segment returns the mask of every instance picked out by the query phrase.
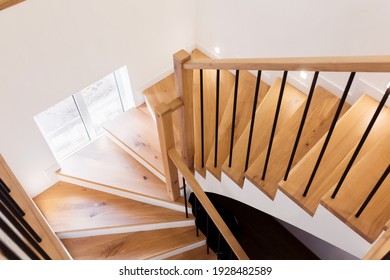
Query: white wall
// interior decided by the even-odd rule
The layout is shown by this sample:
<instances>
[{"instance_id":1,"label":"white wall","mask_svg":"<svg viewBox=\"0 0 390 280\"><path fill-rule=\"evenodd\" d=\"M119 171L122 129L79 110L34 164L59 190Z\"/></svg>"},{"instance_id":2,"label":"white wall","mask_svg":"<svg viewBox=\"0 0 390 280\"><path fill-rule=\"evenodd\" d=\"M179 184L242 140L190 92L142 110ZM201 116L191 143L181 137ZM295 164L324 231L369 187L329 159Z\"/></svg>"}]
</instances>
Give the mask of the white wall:
<instances>
[{"instance_id":1,"label":"white wall","mask_svg":"<svg viewBox=\"0 0 390 280\"><path fill-rule=\"evenodd\" d=\"M198 0L197 13L197 42L211 49L219 45L222 57L277 57L300 56L351 55L389 55L390 41L388 34L388 11L390 7L390 2L386 0L316 0L297 0L293 1L283 0L243 0L238 2L234 0Z\"/></svg>"},{"instance_id":2,"label":"white wall","mask_svg":"<svg viewBox=\"0 0 390 280\"><path fill-rule=\"evenodd\" d=\"M240 1L230 0L198 0L196 40L199 47L205 51L213 52L215 47L219 47L221 51L219 56L223 58L266 57L299 57L322 56L339 56L390 55L390 39L388 35L388 12L390 8L390 1L386 0L318 0L314 1L310 0L244 0ZM350 98L350 102L354 102L367 88L367 84L379 90L373 93L373 97L378 99L383 93L387 84L390 80L390 74L358 74L354 83L358 88L354 87L352 93L356 95ZM322 76L341 88L345 87L347 75L336 76L322 73Z\"/></svg>"},{"instance_id":3,"label":"white wall","mask_svg":"<svg viewBox=\"0 0 390 280\"><path fill-rule=\"evenodd\" d=\"M54 182L43 171L55 164L55 160L33 120L33 116L112 71L127 64L133 92L138 95L143 88L172 67L172 53L182 48L190 48L196 43L211 52L216 45L220 47L222 57L258 57L348 55L381 55L390 53L390 39L388 35L387 12L390 7L390 0L341 0L298 0L294 1L282 0L265 1L257 0L142 0L81 1L71 0L29 0L0 12L0 151L30 195L35 195ZM382 90L389 79L389 75L364 77L365 81Z\"/></svg>"},{"instance_id":4,"label":"white wall","mask_svg":"<svg viewBox=\"0 0 390 280\"><path fill-rule=\"evenodd\" d=\"M123 0L97 1L91 0L29 0L0 12L0 151L28 193L33 196L52 184L52 180L46 175L45 170L53 166L56 162L33 120L33 116L122 66L127 64L133 93L139 93L155 78L172 68L172 54L182 48L190 47L195 44L195 0L142 0Z\"/></svg>"}]
</instances>

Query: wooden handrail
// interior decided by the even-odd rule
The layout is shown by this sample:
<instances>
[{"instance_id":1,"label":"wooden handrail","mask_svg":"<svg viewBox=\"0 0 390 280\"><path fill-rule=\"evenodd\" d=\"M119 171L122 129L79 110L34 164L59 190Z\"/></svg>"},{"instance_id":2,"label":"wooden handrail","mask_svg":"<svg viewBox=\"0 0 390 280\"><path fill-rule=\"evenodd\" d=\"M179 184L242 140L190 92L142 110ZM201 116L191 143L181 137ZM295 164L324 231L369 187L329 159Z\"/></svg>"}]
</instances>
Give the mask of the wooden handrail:
<instances>
[{"instance_id":1,"label":"wooden handrail","mask_svg":"<svg viewBox=\"0 0 390 280\"><path fill-rule=\"evenodd\" d=\"M183 64L184 69L210 69L233 70L264 70L287 71L298 71L303 70L310 71L333 72L390 72L390 56L386 56L336 57L316 57L298 58L264 58L228 59L191 59Z\"/></svg>"},{"instance_id":2,"label":"wooden handrail","mask_svg":"<svg viewBox=\"0 0 390 280\"><path fill-rule=\"evenodd\" d=\"M189 170L187 166L175 149L173 148L168 151L169 156L185 179L191 188L209 216L216 226L231 248L239 260L249 260L249 258L230 230L227 226L218 212L201 187L190 170Z\"/></svg>"},{"instance_id":3,"label":"wooden handrail","mask_svg":"<svg viewBox=\"0 0 390 280\"><path fill-rule=\"evenodd\" d=\"M178 182L178 171L180 172L192 189L204 208L234 252L239 259L248 260L248 257L209 199L197 181L185 162L178 153L175 148L173 134L172 113L183 106L183 102L181 98L177 98L168 104L164 103L160 103L155 110L161 150L166 180L167 191L172 200L178 200L180 189Z\"/></svg>"},{"instance_id":4,"label":"wooden handrail","mask_svg":"<svg viewBox=\"0 0 390 280\"><path fill-rule=\"evenodd\" d=\"M10 7L24 1L25 0L0 0L0 11Z\"/></svg>"}]
</instances>

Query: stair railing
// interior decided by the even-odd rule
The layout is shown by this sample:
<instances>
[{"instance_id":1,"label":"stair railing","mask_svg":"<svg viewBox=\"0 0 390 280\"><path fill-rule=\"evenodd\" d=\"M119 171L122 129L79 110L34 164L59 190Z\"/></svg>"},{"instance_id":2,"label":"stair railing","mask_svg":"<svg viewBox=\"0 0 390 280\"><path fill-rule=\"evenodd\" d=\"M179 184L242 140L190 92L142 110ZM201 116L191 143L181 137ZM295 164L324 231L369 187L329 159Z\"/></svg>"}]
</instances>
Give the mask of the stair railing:
<instances>
[{"instance_id":1,"label":"stair railing","mask_svg":"<svg viewBox=\"0 0 390 280\"><path fill-rule=\"evenodd\" d=\"M190 187L210 218L214 223L233 251L238 259L248 260L249 259L245 252L218 212L209 199L195 178L192 171L188 167L188 160L187 162L183 160L181 155L176 151L173 130L172 113L179 108L183 108L184 103L180 97L168 104L162 103L157 106L155 110L160 143L167 185L167 191L172 200L176 200L180 195L179 179L178 172L182 175L186 182Z\"/></svg>"},{"instance_id":2,"label":"stair railing","mask_svg":"<svg viewBox=\"0 0 390 280\"><path fill-rule=\"evenodd\" d=\"M0 154L0 251L6 259L16 260L19 259L47 260L56 259L62 260L67 259L72 259L66 249L52 230L35 204L26 193L14 175L2 156Z\"/></svg>"},{"instance_id":3,"label":"stair railing","mask_svg":"<svg viewBox=\"0 0 390 280\"><path fill-rule=\"evenodd\" d=\"M198 93L193 93L192 77L194 69L200 69L200 93L201 131L200 136L201 147L204 147L203 77L203 70L210 69L216 70L217 75L216 96L216 113L220 107L218 103L219 95L219 71L224 70L235 71L235 77L234 96L229 155L229 167L232 167L233 153L233 143L236 123L236 107L240 70L258 70L248 141L245 168L244 172L247 170L250 156L257 100L260 84L262 71L284 71L273 123L263 170L259 170L262 180L266 179L267 170L278 121L279 114L287 78L289 71L315 71L314 76L308 96L289 162L285 173L284 180L288 179L289 174L305 123L310 104L318 78L320 72L349 72L350 75L317 160L302 195L307 196L332 136L357 72L390 72L390 56L342 57L296 58L235 59L191 59L191 55L182 49L174 55L174 62L177 96L182 99L184 106L180 109L181 115L180 119L181 145L181 151L182 157L191 170L194 166L194 139L193 96ZM382 110L389 96L389 88L384 94L375 113L359 143L332 196L334 199L359 153L379 114ZM214 165L216 168L217 162L218 145L214 145ZM202 148L202 164L204 168L204 148ZM216 117L216 135L218 130L218 115ZM384 180L379 180L376 190ZM383 174L388 174L388 169Z\"/></svg>"},{"instance_id":4,"label":"stair railing","mask_svg":"<svg viewBox=\"0 0 390 280\"><path fill-rule=\"evenodd\" d=\"M298 147L318 78L321 72L349 72L350 74L324 142L309 179L301 196L307 196L332 136L357 72L390 72L390 56L352 57L293 58L238 59L192 59L188 52L181 50L173 55L177 99L169 104L161 104L156 110L156 116L167 183L167 190L172 200L176 200L180 195L180 190L177 169L182 174L201 199L207 198L192 174L194 167L195 144L194 137L194 95L199 94L200 102L200 119L201 167L205 167L204 142L204 114L210 112L204 112L203 83L203 70L216 69L216 105L215 142L218 138L220 73L221 70L235 71L235 79L233 101L229 156L229 167L232 167L234 138L236 122L237 98L239 93L240 71L245 70L257 71L257 75L246 155L245 168L243 172L247 170L250 157L255 119L262 71L284 71L267 150L263 170L259 170L262 180L266 180L268 164L270 158L286 83L289 71L314 71L314 75L299 127L295 139L294 146L283 179L287 180ZM378 106L342 176L332 197L334 199L348 174L389 96L390 91L388 88ZM172 123L172 114L174 110L179 110L180 154L176 151ZM200 86L199 93L193 92L193 71L196 69L200 70ZM358 217L384 180L380 179L357 215ZM214 147L214 167L217 167L218 147L216 141ZM207 200L205 210L215 211ZM389 172L387 168L382 177L386 178Z\"/></svg>"}]
</instances>

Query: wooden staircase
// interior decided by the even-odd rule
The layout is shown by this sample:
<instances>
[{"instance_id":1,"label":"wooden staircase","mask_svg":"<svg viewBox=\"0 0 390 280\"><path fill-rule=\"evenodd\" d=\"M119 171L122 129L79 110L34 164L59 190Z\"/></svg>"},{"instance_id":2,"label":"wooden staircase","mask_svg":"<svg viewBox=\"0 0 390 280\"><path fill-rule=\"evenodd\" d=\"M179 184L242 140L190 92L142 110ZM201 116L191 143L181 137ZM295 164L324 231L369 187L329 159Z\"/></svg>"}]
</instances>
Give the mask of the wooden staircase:
<instances>
[{"instance_id":1,"label":"wooden staircase","mask_svg":"<svg viewBox=\"0 0 390 280\"><path fill-rule=\"evenodd\" d=\"M360 142L379 105L378 101L364 94L355 104L344 103L324 85L313 86L311 94L300 90L286 77L276 77L269 85L249 71L257 69L252 64L237 71L229 71L227 66L236 65L229 60L218 62L212 67L214 61L195 49L185 69L194 69L191 84L194 125L194 167L199 183L213 191L213 182L217 182L221 188L265 212L297 227L304 225L302 229L360 258L377 258L388 251L388 230L390 219L390 178L386 175L390 160L390 110L385 106L380 112L364 144ZM73 257L79 259L215 259L200 249L205 243L204 236L197 238L194 233L193 218L185 219L183 197L174 202L167 193L167 165L164 156L185 175L191 173L180 165L178 152L161 150L155 121L162 103L169 104L176 100L175 77L171 74L145 91L146 106L131 109L113 122L106 125L107 137L103 137L61 163L61 168L57 173L62 181L36 198L36 202ZM176 107L171 113L176 151L181 152L183 141L180 137L182 121ZM366 247L357 252L337 239L337 235L351 236ZM333 221L342 232L327 233L327 221ZM347 165L349 170L337 195L332 197ZM373 197L359 217L355 217L370 192ZM380 188L373 194L373 187L383 178ZM285 65L295 70L295 59ZM300 139L297 143L297 132L300 128ZM322 162L316 163L322 152ZM302 124L304 114L307 122ZM160 248L161 243L169 246ZM338 119L333 117L339 112Z\"/></svg>"},{"instance_id":2,"label":"wooden staircase","mask_svg":"<svg viewBox=\"0 0 390 280\"><path fill-rule=\"evenodd\" d=\"M304 109L306 102L303 102L284 124L280 123L280 127L279 131L276 135L273 148L271 153L269 167L266 180L262 180L261 176L259 176L259 171L264 170L264 165L267 154L265 148L252 163L245 174L246 178L258 187L272 199L275 197L278 187L278 183L284 178L293 148L296 135L294 132L298 130L299 125ZM302 133L300 145L297 148L296 154L292 163L293 168L303 157L319 140L326 132L330 125L331 121L336 109L338 98L320 86L316 88L309 112L308 111L307 122ZM263 143L264 147L267 146L268 137Z\"/></svg>"},{"instance_id":3,"label":"wooden staircase","mask_svg":"<svg viewBox=\"0 0 390 280\"><path fill-rule=\"evenodd\" d=\"M312 84L311 92L301 92L285 79L277 77L270 86L261 80L257 88L256 76L246 70L256 70L256 63L272 70L282 70L279 59L272 66L269 60L210 60L195 49L190 60L183 63L183 69L193 69L193 83L192 87L194 122L194 168L204 179L199 180L209 185L221 182L221 189L233 184L243 188L241 197L252 203L256 199L244 197L249 185L255 186L272 201L258 207L294 225L294 219L298 219L298 224L305 220L310 220L316 228L311 232L308 225L305 229L329 242L338 238L332 233L315 234L320 230L325 231L328 226L325 221L321 226L320 220L329 219L336 223L332 216L342 222L347 236L352 236L368 248L383 234L386 224L390 219L390 202L388 167L390 160L389 110L385 105L378 114L376 121L372 121L380 102L367 95L352 104L344 103L349 90L348 83L341 99L323 85ZM315 71L322 67L326 71L333 71L331 64L326 66L326 59L286 59L285 70L296 70L300 66ZM306 212L307 217L292 217L288 209L274 209L283 196ZM356 213L381 177L385 177L380 188L358 219ZM345 59L337 71L352 71L354 66ZM163 102L163 97L171 86L166 86L163 90L152 97ZM337 196L333 197L336 186L344 176L342 187ZM180 123L173 121L174 131L180 131ZM372 65L377 63L379 71L383 71L383 63L375 61ZM360 258L364 257L361 252L357 253L352 248L351 252ZM166 103L171 102L176 96L172 93ZM147 103L152 103L151 96L146 95ZM225 192L234 194L239 191L231 189ZM352 82L355 73L352 73L348 82ZM254 105L256 90L259 97ZM297 130L301 136L297 143ZM253 142L248 146L250 135ZM306 123L301 122L305 114ZM349 174L344 173L348 165ZM213 187L205 187L212 192ZM316 69L317 62L322 65ZM360 64L358 69L365 69ZM348 246L341 248L348 251Z\"/></svg>"},{"instance_id":4,"label":"wooden staircase","mask_svg":"<svg viewBox=\"0 0 390 280\"><path fill-rule=\"evenodd\" d=\"M68 239L63 240L64 244L68 249L70 253L75 259L82 260L98 259L101 260L121 260L125 259L136 260L165 259L165 258L179 255L179 249L189 250L187 248L197 242L201 246L205 244L205 239L196 237L193 226L184 228L163 229L140 232L119 234Z\"/></svg>"},{"instance_id":5,"label":"wooden staircase","mask_svg":"<svg viewBox=\"0 0 390 280\"><path fill-rule=\"evenodd\" d=\"M207 254L205 250L197 249L206 245L205 235L196 236L194 218L191 214L186 219L184 200L183 196L174 202L167 194L156 125L147 107L143 105L129 110L115 120L105 125L106 135L85 147L61 163L61 168L57 173L61 181L36 197L35 201L53 229L74 259L152 259L179 258L215 259L215 253Z\"/></svg>"},{"instance_id":6,"label":"wooden staircase","mask_svg":"<svg viewBox=\"0 0 390 280\"><path fill-rule=\"evenodd\" d=\"M186 218L184 213L123 197L60 181L34 199L40 209L57 235L61 240L73 259L80 260L146 259L178 259L190 256L199 259L212 259L215 254L209 255L205 251L196 249L205 246L205 235L196 236L193 216Z\"/></svg>"},{"instance_id":7,"label":"wooden staircase","mask_svg":"<svg viewBox=\"0 0 390 280\"><path fill-rule=\"evenodd\" d=\"M281 85L281 79L277 79L267 93L257 110L253 132L254 130L253 138L256 139L256 143L251 150L249 161L249 164L252 168L254 159L257 159L262 152L266 150L268 141L270 137L274 113L274 109L277 103ZM234 182L243 187L245 169L246 151L247 150L250 126L248 122L245 130L241 135L238 141L234 146L233 151L232 164L230 168L227 160L223 166L223 170ZM286 98L282 104L279 122L280 125L277 131L278 132L294 114L297 109L302 105L305 100L305 95L292 86L287 84L285 88ZM258 179L258 175L253 175L253 180ZM254 168L256 174L258 174L260 169ZM251 112L249 111L251 110L245 109L243 110Z\"/></svg>"},{"instance_id":8,"label":"wooden staircase","mask_svg":"<svg viewBox=\"0 0 390 280\"><path fill-rule=\"evenodd\" d=\"M136 201L110 194L63 182L59 182L35 198L37 204L58 236L74 259L86 259L90 260L99 259L156 259L174 256L204 245L205 241L205 236L196 237L193 217L186 219L183 212L180 216L176 211ZM210 258L203 251L198 257Z\"/></svg>"}]
</instances>

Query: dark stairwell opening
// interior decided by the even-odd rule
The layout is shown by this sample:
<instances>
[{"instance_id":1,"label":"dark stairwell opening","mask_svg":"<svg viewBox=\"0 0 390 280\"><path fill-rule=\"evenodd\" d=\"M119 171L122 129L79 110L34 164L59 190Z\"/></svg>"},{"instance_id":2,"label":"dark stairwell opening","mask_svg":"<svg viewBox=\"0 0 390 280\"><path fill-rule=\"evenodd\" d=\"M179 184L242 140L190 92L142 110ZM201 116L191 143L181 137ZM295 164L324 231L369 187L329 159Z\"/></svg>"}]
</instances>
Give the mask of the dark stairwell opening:
<instances>
[{"instance_id":1,"label":"dark stairwell opening","mask_svg":"<svg viewBox=\"0 0 390 280\"><path fill-rule=\"evenodd\" d=\"M207 193L207 195L227 225L247 254L251 260L318 260L319 258L308 248L273 217L252 207L230 198L212 193ZM199 229L205 236L208 236L208 242L210 249L216 253L220 259L226 260L233 259L237 259L224 238L220 234L213 222L208 218L206 213L199 201L195 202L196 196L192 193L189 198L194 216L196 216Z\"/></svg>"}]
</instances>

